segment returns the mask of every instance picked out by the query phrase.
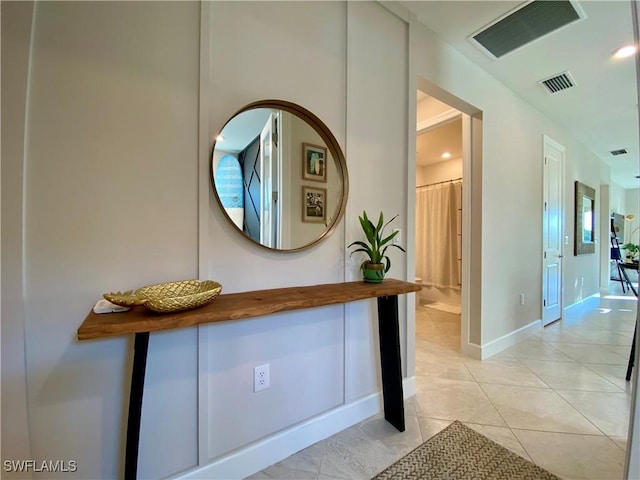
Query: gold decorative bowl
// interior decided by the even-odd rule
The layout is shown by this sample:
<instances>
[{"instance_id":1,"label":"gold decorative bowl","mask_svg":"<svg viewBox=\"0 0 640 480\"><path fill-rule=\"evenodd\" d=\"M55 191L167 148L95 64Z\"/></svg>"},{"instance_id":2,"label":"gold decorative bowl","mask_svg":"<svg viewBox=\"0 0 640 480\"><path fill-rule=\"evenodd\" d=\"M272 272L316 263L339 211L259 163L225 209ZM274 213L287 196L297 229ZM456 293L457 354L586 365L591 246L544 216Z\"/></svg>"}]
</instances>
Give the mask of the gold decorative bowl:
<instances>
[{"instance_id":1,"label":"gold decorative bowl","mask_svg":"<svg viewBox=\"0 0 640 480\"><path fill-rule=\"evenodd\" d=\"M112 292L103 294L104 298L113 304L125 307L131 307L145 304L146 300L137 297L133 290L122 292Z\"/></svg>"},{"instance_id":2,"label":"gold decorative bowl","mask_svg":"<svg viewBox=\"0 0 640 480\"><path fill-rule=\"evenodd\" d=\"M155 312L164 313L177 312L196 308L207 304L220 294L222 287L220 283L210 280L204 281L187 280L183 281L163 283L146 286L133 291L110 293L102 294L105 299L117 305L129 307L142 305Z\"/></svg>"},{"instance_id":3,"label":"gold decorative bowl","mask_svg":"<svg viewBox=\"0 0 640 480\"><path fill-rule=\"evenodd\" d=\"M142 287L134 292L135 296L149 309L156 312L163 313L176 312L196 308L205 305L214 299L222 291L222 285L217 282L209 280L205 281L189 280L184 281L163 283Z\"/></svg>"}]
</instances>

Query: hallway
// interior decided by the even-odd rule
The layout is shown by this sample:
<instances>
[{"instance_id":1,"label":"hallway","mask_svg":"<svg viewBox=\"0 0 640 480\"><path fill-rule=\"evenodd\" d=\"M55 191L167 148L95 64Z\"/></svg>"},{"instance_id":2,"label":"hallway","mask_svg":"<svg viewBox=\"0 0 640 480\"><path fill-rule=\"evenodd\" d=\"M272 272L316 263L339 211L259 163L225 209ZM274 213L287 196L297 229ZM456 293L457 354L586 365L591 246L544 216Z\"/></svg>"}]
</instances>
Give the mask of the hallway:
<instances>
[{"instance_id":1,"label":"hallway","mask_svg":"<svg viewBox=\"0 0 640 480\"><path fill-rule=\"evenodd\" d=\"M378 415L318 443L251 477L255 479L367 479L416 447L457 419L507 448L566 479L621 479L623 474L631 392L631 383L624 380L635 320L636 297L621 294L620 285L611 283L612 294L604 298L592 297L565 312L564 319L548 326L541 332L482 362L460 355L460 317L423 306L416 308L416 396L406 402L406 432L399 433Z\"/></svg>"},{"instance_id":2,"label":"hallway","mask_svg":"<svg viewBox=\"0 0 640 480\"><path fill-rule=\"evenodd\" d=\"M611 298L590 298L581 305L567 310L564 319L548 326L541 332L485 361L472 360L459 354L459 322L458 317L419 306L416 364L417 383L416 410L423 433L439 431L455 419L461 420L495 441L562 477L596 479L622 478L630 404L631 384L624 380L635 320L635 296L612 295ZM619 291L619 284L612 285L612 290Z\"/></svg>"}]
</instances>

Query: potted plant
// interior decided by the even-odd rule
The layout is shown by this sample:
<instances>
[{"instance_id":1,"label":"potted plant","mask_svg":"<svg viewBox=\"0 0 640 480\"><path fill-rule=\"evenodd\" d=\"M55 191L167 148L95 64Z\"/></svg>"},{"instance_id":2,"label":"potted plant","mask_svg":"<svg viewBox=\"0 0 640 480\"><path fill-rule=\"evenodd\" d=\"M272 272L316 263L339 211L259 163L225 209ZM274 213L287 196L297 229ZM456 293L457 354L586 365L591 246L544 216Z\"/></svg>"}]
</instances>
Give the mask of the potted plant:
<instances>
[{"instance_id":1,"label":"potted plant","mask_svg":"<svg viewBox=\"0 0 640 480\"><path fill-rule=\"evenodd\" d=\"M400 246L393 243L393 240L399 232L398 229L384 238L384 230L398 215L395 216L385 224L383 215L380 211L378 222L374 225L367 215L365 210L362 215L358 217L367 241L355 241L348 246L348 248L355 246L360 247L350 253L363 252L367 254L368 259L363 262L360 267L363 273L364 281L368 282L377 283L382 282L386 273L391 268L391 260L386 254L387 248L392 247L397 248L404 252L406 251Z\"/></svg>"},{"instance_id":2,"label":"potted plant","mask_svg":"<svg viewBox=\"0 0 640 480\"><path fill-rule=\"evenodd\" d=\"M638 254L640 251L640 246L636 244L630 243L626 243L621 246L626 252L627 257L630 262L634 262L637 261Z\"/></svg>"}]
</instances>

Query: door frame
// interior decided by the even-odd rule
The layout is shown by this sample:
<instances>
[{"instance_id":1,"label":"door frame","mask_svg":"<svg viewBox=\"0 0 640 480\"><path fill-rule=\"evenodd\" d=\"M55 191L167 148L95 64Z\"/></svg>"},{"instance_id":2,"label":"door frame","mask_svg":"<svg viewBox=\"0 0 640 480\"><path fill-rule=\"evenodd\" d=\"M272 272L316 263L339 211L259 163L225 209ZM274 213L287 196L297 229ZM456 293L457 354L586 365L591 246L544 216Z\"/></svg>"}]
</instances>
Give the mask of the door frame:
<instances>
[{"instance_id":1,"label":"door frame","mask_svg":"<svg viewBox=\"0 0 640 480\"><path fill-rule=\"evenodd\" d=\"M463 140L462 237L461 350L463 354L476 359L482 359L481 335L482 325L482 297L481 292L482 270L482 164L483 115L481 110L420 76L415 76L410 83L410 92L421 91L448 105L462 115L463 129ZM417 98L413 94L409 96L409 125L416 126L408 129L409 162L407 172L407 242L406 268L410 279L415 276L415 225L416 179L415 158L417 130L425 128L425 124L417 125ZM410 378L415 372L415 309L412 304L415 300L415 294L409 294L407 298L407 340L406 373ZM446 112L436 120L443 121L452 112Z\"/></svg>"}]
</instances>

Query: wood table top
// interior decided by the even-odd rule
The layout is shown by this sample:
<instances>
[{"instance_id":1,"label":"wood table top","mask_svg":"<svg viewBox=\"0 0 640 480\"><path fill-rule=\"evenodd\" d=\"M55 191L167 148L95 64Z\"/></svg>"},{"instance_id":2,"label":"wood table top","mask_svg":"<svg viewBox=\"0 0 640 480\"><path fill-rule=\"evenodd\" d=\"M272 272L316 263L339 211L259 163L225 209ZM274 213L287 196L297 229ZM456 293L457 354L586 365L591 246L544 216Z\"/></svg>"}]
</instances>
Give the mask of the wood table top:
<instances>
[{"instance_id":1,"label":"wood table top","mask_svg":"<svg viewBox=\"0 0 640 480\"><path fill-rule=\"evenodd\" d=\"M77 330L78 340L87 340L129 334L175 329L216 322L229 321L268 315L273 313L345 303L371 298L403 294L419 291L422 285L390 278L386 278L382 283L369 283L361 281L271 289L219 295L210 303L202 307L187 311L165 314L155 313L142 306L137 306L126 312L103 314L97 314L91 311Z\"/></svg>"}]
</instances>

